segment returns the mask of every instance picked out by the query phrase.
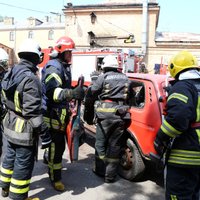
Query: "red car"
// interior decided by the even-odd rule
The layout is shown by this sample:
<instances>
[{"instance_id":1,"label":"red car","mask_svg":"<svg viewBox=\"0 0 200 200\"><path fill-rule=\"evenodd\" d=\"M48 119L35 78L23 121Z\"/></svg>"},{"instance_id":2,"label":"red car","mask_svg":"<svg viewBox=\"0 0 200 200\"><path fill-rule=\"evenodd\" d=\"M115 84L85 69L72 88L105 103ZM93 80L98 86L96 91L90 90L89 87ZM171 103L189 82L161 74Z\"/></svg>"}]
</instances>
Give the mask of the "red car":
<instances>
[{"instance_id":1,"label":"red car","mask_svg":"<svg viewBox=\"0 0 200 200\"><path fill-rule=\"evenodd\" d=\"M162 119L164 116L164 111L166 100L167 93L165 88L168 86L168 77L165 75L149 74L127 73L128 77L133 83L133 89L136 93L135 97L131 101L131 124L127 131L127 145L121 157L119 171L119 175L126 179L133 181L136 181L141 179L145 173L146 169L152 164L152 157L150 154L156 155L157 154L154 148L153 143L158 130L161 125ZM88 125L85 121L84 124L85 132L85 136L84 142L86 142L90 145L94 147L95 135L95 126ZM152 170L156 170L155 166ZM160 162L160 163L162 167L162 162Z\"/></svg>"}]
</instances>

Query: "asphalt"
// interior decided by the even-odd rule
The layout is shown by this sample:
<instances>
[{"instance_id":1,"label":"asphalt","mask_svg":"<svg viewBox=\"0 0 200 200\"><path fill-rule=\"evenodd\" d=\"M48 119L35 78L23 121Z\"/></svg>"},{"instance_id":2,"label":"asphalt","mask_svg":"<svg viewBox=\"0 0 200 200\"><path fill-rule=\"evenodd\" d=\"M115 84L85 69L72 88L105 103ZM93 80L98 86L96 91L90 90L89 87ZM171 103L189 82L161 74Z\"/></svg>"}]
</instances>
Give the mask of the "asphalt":
<instances>
[{"instance_id":1,"label":"asphalt","mask_svg":"<svg viewBox=\"0 0 200 200\"><path fill-rule=\"evenodd\" d=\"M66 187L66 190L62 193L54 190L49 180L47 172L47 165L44 164L42 159L43 155L43 150L39 149L39 153L38 162L35 163L29 194L30 197L38 197L42 200L152 200L164 200L164 192L163 188L159 186L155 183L151 181L147 181L136 183L131 182L124 179L118 176L117 182L110 184L104 183L103 179L95 175L92 171L92 165L94 158L94 149L87 145L88 144L84 144L80 147L79 154L79 161L75 163L70 163L68 154L67 147L63 157L63 161L62 180ZM8 200L9 198L0 197L0 200Z\"/></svg>"}]
</instances>

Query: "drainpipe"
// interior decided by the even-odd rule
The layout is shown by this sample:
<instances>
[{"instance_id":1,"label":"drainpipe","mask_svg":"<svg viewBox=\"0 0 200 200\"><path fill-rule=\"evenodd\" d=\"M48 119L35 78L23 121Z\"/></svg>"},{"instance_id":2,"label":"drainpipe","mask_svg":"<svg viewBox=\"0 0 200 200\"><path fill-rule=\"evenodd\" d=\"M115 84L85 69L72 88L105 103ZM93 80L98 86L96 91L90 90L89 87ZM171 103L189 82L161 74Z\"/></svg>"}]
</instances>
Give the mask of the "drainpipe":
<instances>
[{"instance_id":1,"label":"drainpipe","mask_svg":"<svg viewBox=\"0 0 200 200\"><path fill-rule=\"evenodd\" d=\"M142 50L141 48L143 56L147 55L146 54L147 46L147 33L148 17L148 0L143 0L143 13L142 28Z\"/></svg>"}]
</instances>

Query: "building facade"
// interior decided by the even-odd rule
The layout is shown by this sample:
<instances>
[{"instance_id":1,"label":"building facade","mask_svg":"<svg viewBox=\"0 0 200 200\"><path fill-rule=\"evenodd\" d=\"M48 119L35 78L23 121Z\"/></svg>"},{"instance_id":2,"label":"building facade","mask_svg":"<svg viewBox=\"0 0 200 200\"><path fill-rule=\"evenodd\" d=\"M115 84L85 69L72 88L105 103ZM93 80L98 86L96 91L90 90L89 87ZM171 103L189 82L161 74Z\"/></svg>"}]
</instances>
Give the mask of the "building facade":
<instances>
[{"instance_id":1,"label":"building facade","mask_svg":"<svg viewBox=\"0 0 200 200\"><path fill-rule=\"evenodd\" d=\"M39 20L30 16L25 22L16 23L12 17L5 18L3 22L0 23L0 43L13 50L12 59L15 60L9 63L13 63L17 61L17 50L22 41L27 38L34 38L40 44L42 48L53 46L58 38L64 35L71 37L75 41L77 50L98 49L108 49L124 51L128 52L130 49L136 56L139 63L145 62L149 72L153 73L157 65L161 66L167 64L170 57L177 52L183 49L186 49L190 51L200 59L200 55L199 51L200 47L200 34L182 33L157 32L157 28L159 20L160 7L156 0L105 0L102 4L76 5L69 3L63 8L64 22L61 22L60 15L58 16L57 20L51 20L48 16L43 20Z\"/></svg>"},{"instance_id":2,"label":"building facade","mask_svg":"<svg viewBox=\"0 0 200 200\"><path fill-rule=\"evenodd\" d=\"M26 21L18 22L20 23L15 22L13 17L6 17L8 18L4 18L4 21L0 23L0 42L1 44L6 46L13 50L13 55L9 54L11 59L10 63L16 63L18 59L17 55L18 49L23 40L27 39L28 38L32 38L36 40L41 46L41 48L47 48L50 46L54 46L58 38L64 35L65 35L65 26L63 21L62 23L59 19L55 21L50 20L49 17L45 17L45 20L43 21L37 19L32 17L28 18Z\"/></svg>"},{"instance_id":3,"label":"building facade","mask_svg":"<svg viewBox=\"0 0 200 200\"><path fill-rule=\"evenodd\" d=\"M74 6L71 4L67 5L63 11L65 15L65 23L66 33L75 40L75 42L78 48L105 48L130 49L134 51L139 57L140 62L145 62L149 72L154 72L155 67L158 63L161 66L167 64L170 57L175 53L183 49L186 49L190 51L199 58L200 40L200 34L180 33L159 33L156 31L159 21L160 7L156 0L128 0L124 1L106 0L104 4ZM131 40L131 36L133 36L134 40Z\"/></svg>"}]
</instances>

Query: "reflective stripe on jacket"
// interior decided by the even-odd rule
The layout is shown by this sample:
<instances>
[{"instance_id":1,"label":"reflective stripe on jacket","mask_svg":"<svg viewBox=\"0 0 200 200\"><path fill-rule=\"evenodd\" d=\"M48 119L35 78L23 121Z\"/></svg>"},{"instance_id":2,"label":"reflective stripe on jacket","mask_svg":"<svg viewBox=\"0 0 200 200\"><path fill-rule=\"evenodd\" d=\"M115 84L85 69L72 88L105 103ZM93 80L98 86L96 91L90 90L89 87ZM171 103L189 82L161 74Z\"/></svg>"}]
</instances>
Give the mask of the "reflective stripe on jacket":
<instances>
[{"instance_id":1,"label":"reflective stripe on jacket","mask_svg":"<svg viewBox=\"0 0 200 200\"><path fill-rule=\"evenodd\" d=\"M35 74L35 68L31 62L21 59L19 64L15 66L7 73L2 81L3 101L6 106L8 111L4 118L3 122L4 128L4 134L9 141L15 144L26 146L30 146L34 144L34 141L36 137L35 130L37 130L39 135L43 122L41 111L42 105L41 106L42 101L41 100L42 94L40 82L38 78Z\"/></svg>"},{"instance_id":2,"label":"reflective stripe on jacket","mask_svg":"<svg viewBox=\"0 0 200 200\"><path fill-rule=\"evenodd\" d=\"M63 91L63 89L71 89L71 71L69 66L63 63L58 59L52 59L54 60L50 60L42 71L42 82L43 98L46 103L46 107L44 113L44 119L49 128L50 128L63 131L66 129L66 123L68 122L70 114L69 109L69 102L65 99L60 98L61 95L60 95Z\"/></svg>"},{"instance_id":3,"label":"reflective stripe on jacket","mask_svg":"<svg viewBox=\"0 0 200 200\"><path fill-rule=\"evenodd\" d=\"M169 95L167 102L167 114L165 119L162 124L161 131L172 138L175 138L173 143L171 149L168 161L168 164L174 165L185 166L200 166L200 127L192 127L192 124L196 122L200 122L200 83L199 79L195 79L191 80L182 80L175 83L172 88Z\"/></svg>"}]
</instances>

